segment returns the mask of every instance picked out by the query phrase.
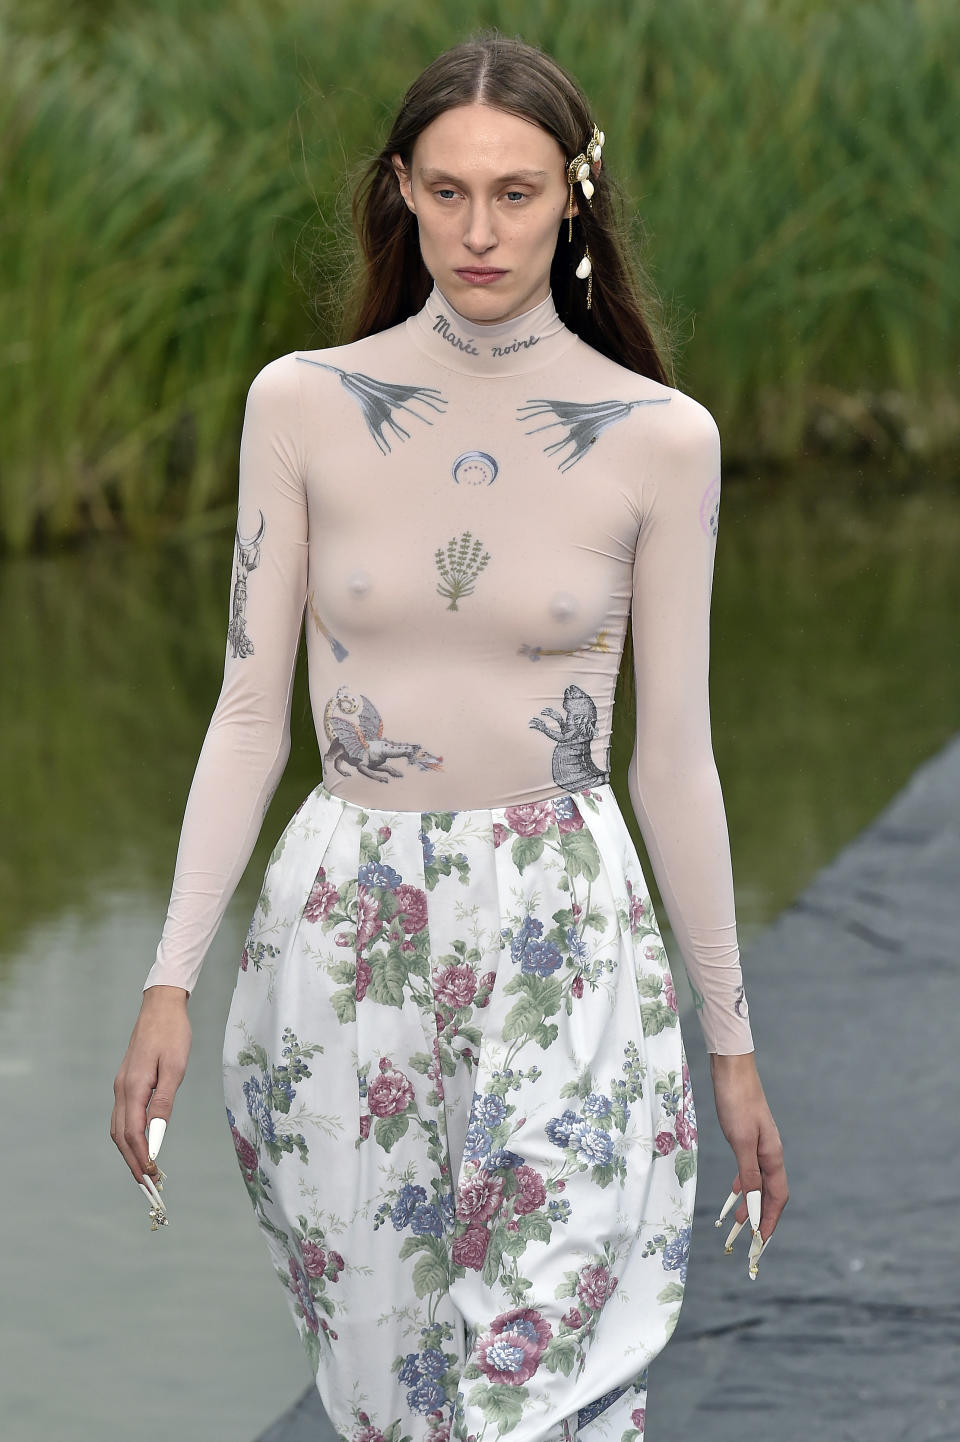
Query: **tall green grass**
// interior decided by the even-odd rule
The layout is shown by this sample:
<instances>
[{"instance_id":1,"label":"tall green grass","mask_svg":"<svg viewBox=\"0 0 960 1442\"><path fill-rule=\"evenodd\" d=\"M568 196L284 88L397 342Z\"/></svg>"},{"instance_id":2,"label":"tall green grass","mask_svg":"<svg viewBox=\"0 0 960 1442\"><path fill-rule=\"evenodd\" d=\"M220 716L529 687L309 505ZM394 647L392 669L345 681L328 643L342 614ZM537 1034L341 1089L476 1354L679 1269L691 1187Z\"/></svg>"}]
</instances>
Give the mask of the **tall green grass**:
<instances>
[{"instance_id":1,"label":"tall green grass","mask_svg":"<svg viewBox=\"0 0 960 1442\"><path fill-rule=\"evenodd\" d=\"M960 226L950 99L960 45L960 9L950 0L852 0L840 7L803 0L615 0L572 7L564 0L450 0L449 4L286 0L88 1L65 10L51 0L0 0L0 180L4 202L0 227L0 540L17 551L94 529L142 535L228 525L235 505L236 450L245 389L260 366L281 352L335 341L350 179L377 145L407 83L436 52L486 23L544 46L578 75L608 136L604 159L636 203L644 252L680 357L678 381L718 417L727 467L750 458L790 460L822 447L914 458L955 449L960 430L957 384L960 277L950 245Z\"/></svg>"}]
</instances>

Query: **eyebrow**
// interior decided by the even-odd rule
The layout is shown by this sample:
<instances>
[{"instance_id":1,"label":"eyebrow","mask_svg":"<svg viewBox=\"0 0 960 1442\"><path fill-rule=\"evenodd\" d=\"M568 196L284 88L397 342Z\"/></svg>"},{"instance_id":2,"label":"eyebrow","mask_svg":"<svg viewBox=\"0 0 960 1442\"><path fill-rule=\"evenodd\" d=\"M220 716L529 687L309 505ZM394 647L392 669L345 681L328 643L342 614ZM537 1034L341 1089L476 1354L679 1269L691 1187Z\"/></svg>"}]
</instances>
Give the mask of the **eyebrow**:
<instances>
[{"instance_id":1,"label":"eyebrow","mask_svg":"<svg viewBox=\"0 0 960 1442\"><path fill-rule=\"evenodd\" d=\"M511 180L531 182L548 178L548 172L544 170L517 170L507 175L496 178L493 183L499 185ZM441 180L450 180L461 186L464 183L448 172L436 169L421 167L420 172L421 179L427 183L434 183Z\"/></svg>"}]
</instances>

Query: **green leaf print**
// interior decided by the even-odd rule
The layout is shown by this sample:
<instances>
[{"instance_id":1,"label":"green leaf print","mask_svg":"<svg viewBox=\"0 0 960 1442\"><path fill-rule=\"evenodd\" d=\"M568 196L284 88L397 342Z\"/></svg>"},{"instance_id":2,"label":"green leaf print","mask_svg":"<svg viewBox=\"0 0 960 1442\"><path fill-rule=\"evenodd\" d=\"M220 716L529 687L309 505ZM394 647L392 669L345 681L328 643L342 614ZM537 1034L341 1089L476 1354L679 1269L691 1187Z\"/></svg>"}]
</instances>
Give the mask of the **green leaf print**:
<instances>
[{"instance_id":1,"label":"green leaf print","mask_svg":"<svg viewBox=\"0 0 960 1442\"><path fill-rule=\"evenodd\" d=\"M545 1215L534 1211L519 1218L519 1235L526 1241L538 1241L549 1243L551 1236L551 1226Z\"/></svg>"},{"instance_id":2,"label":"green leaf print","mask_svg":"<svg viewBox=\"0 0 960 1442\"><path fill-rule=\"evenodd\" d=\"M674 1167L681 1186L696 1174L697 1166L696 1151L678 1149L674 1155Z\"/></svg>"},{"instance_id":3,"label":"green leaf print","mask_svg":"<svg viewBox=\"0 0 960 1442\"><path fill-rule=\"evenodd\" d=\"M548 1344L541 1357L540 1365L553 1372L561 1371L565 1376L570 1376L578 1351L578 1339L572 1334L553 1337Z\"/></svg>"},{"instance_id":4,"label":"green leaf print","mask_svg":"<svg viewBox=\"0 0 960 1442\"><path fill-rule=\"evenodd\" d=\"M407 978L407 968L396 958L382 952L377 952L370 955L371 977L367 992L378 1002L400 1008L403 1002L404 984Z\"/></svg>"},{"instance_id":5,"label":"green leaf print","mask_svg":"<svg viewBox=\"0 0 960 1442\"><path fill-rule=\"evenodd\" d=\"M401 1113L393 1116L378 1118L374 1126L374 1135L376 1140L386 1152L390 1151L394 1144L407 1132L409 1124L406 1114Z\"/></svg>"},{"instance_id":6,"label":"green leaf print","mask_svg":"<svg viewBox=\"0 0 960 1442\"><path fill-rule=\"evenodd\" d=\"M355 986L348 989L344 989L332 993L330 1000L338 1019L341 1024L356 1021L356 1003Z\"/></svg>"},{"instance_id":7,"label":"green leaf print","mask_svg":"<svg viewBox=\"0 0 960 1442\"><path fill-rule=\"evenodd\" d=\"M412 1255L425 1250L428 1238L412 1235L405 1238L402 1244L398 1254L400 1260L406 1260Z\"/></svg>"},{"instance_id":8,"label":"green leaf print","mask_svg":"<svg viewBox=\"0 0 960 1442\"><path fill-rule=\"evenodd\" d=\"M674 1282L665 1285L657 1295L657 1301L662 1304L668 1305L675 1302L679 1303L683 1301L684 1289L682 1285Z\"/></svg>"},{"instance_id":9,"label":"green leaf print","mask_svg":"<svg viewBox=\"0 0 960 1442\"><path fill-rule=\"evenodd\" d=\"M408 1060L409 1064L413 1069L422 1074L426 1074L432 1064L432 1060L431 1056L424 1052L415 1052L409 1056Z\"/></svg>"},{"instance_id":10,"label":"green leaf print","mask_svg":"<svg viewBox=\"0 0 960 1442\"><path fill-rule=\"evenodd\" d=\"M659 1034L665 1027L677 1025L677 1014L664 1002L658 1001L641 1005L641 1018L643 1033L647 1036Z\"/></svg>"},{"instance_id":11,"label":"green leaf print","mask_svg":"<svg viewBox=\"0 0 960 1442\"><path fill-rule=\"evenodd\" d=\"M356 980L356 962L349 960L341 960L331 964L327 971L332 981L342 984L350 984L355 986Z\"/></svg>"},{"instance_id":12,"label":"green leaf print","mask_svg":"<svg viewBox=\"0 0 960 1442\"><path fill-rule=\"evenodd\" d=\"M254 1065L266 1073L269 1069L269 1063L265 1049L258 1043L253 1043L248 1047L243 1048L238 1052L237 1059L238 1065L243 1066Z\"/></svg>"},{"instance_id":13,"label":"green leaf print","mask_svg":"<svg viewBox=\"0 0 960 1442\"><path fill-rule=\"evenodd\" d=\"M518 1232L507 1232L503 1235L501 1244L503 1252L515 1258L520 1256L524 1251L526 1247L526 1241L522 1235Z\"/></svg>"},{"instance_id":14,"label":"green leaf print","mask_svg":"<svg viewBox=\"0 0 960 1442\"><path fill-rule=\"evenodd\" d=\"M361 835L359 846L359 854L362 861L380 861L380 844L371 834L364 831Z\"/></svg>"},{"instance_id":15,"label":"green leaf print","mask_svg":"<svg viewBox=\"0 0 960 1442\"><path fill-rule=\"evenodd\" d=\"M448 1269L445 1260L431 1251L421 1256L415 1265L413 1272L413 1281L416 1294L420 1299L432 1292L445 1291L449 1281Z\"/></svg>"},{"instance_id":16,"label":"green leaf print","mask_svg":"<svg viewBox=\"0 0 960 1442\"><path fill-rule=\"evenodd\" d=\"M478 1406L487 1420L496 1422L501 1435L512 1429L521 1419L528 1392L527 1387L498 1384L478 1383L471 1391L468 1399L471 1405Z\"/></svg>"},{"instance_id":17,"label":"green leaf print","mask_svg":"<svg viewBox=\"0 0 960 1442\"><path fill-rule=\"evenodd\" d=\"M426 834L434 829L439 829L449 833L452 827L453 819L453 813L449 811L427 812L422 815L422 828Z\"/></svg>"},{"instance_id":18,"label":"green leaf print","mask_svg":"<svg viewBox=\"0 0 960 1442\"><path fill-rule=\"evenodd\" d=\"M574 876L583 875L591 882L597 880L600 872L600 860L595 840L589 831L585 828L580 830L561 834L561 847L567 871Z\"/></svg>"},{"instance_id":19,"label":"green leaf print","mask_svg":"<svg viewBox=\"0 0 960 1442\"><path fill-rule=\"evenodd\" d=\"M647 974L639 974L636 979L637 989L641 996L655 998L661 996L663 989L662 979L658 976Z\"/></svg>"},{"instance_id":20,"label":"green leaf print","mask_svg":"<svg viewBox=\"0 0 960 1442\"><path fill-rule=\"evenodd\" d=\"M535 836L529 837L517 836L512 845L511 854L515 866L521 874L526 866L536 861L541 857L544 847L544 842L542 836Z\"/></svg>"},{"instance_id":21,"label":"green leaf print","mask_svg":"<svg viewBox=\"0 0 960 1442\"><path fill-rule=\"evenodd\" d=\"M502 1259L502 1249L499 1229L495 1229L491 1235L482 1270L482 1279L487 1286L493 1287L498 1282Z\"/></svg>"}]
</instances>

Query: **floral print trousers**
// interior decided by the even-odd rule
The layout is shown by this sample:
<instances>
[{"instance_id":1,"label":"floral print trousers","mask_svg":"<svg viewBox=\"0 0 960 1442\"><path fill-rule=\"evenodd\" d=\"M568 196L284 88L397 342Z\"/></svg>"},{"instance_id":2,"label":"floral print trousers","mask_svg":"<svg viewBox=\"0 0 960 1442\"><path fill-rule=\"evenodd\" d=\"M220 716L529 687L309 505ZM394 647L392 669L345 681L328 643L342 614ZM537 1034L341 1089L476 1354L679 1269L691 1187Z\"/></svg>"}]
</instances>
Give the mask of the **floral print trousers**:
<instances>
[{"instance_id":1,"label":"floral print trousers","mask_svg":"<svg viewBox=\"0 0 960 1442\"><path fill-rule=\"evenodd\" d=\"M696 1121L672 977L635 848L612 790L606 784L520 806L449 812L369 810L316 787L293 815L273 851L244 946L226 1028L223 1062L227 1114L243 1179L335 1431L347 1442L522 1442L642 1442L648 1367L676 1326L684 1291L696 1186Z\"/></svg>"}]
</instances>

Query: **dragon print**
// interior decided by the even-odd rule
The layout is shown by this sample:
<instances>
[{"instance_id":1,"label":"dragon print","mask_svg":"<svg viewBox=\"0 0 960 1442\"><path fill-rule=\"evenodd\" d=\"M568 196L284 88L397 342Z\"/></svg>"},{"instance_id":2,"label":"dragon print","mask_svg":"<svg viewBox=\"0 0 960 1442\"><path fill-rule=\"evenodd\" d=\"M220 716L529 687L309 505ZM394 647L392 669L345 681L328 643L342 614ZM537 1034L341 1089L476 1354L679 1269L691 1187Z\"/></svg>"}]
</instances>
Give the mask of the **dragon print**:
<instances>
[{"instance_id":1,"label":"dragon print","mask_svg":"<svg viewBox=\"0 0 960 1442\"><path fill-rule=\"evenodd\" d=\"M298 360L314 365L338 375L342 386L360 405L368 429L383 455L391 451L390 441L385 433L386 427L401 440L409 439L410 433L394 418L394 411L405 411L428 424L432 424L428 417L419 414L409 402L416 402L441 414L448 402L436 388L381 381L359 372L349 372L330 364L312 360L304 356L297 356Z\"/></svg>"},{"instance_id":2,"label":"dragon print","mask_svg":"<svg viewBox=\"0 0 960 1442\"><path fill-rule=\"evenodd\" d=\"M518 419L527 420L553 413L554 419L525 433L529 435L558 426L567 428L564 436L544 447L545 454L559 453L568 446L573 449L559 463L560 472L568 470L582 458L605 430L626 418L634 409L644 405L668 403L670 397L628 401L577 402L543 399L530 400L517 410Z\"/></svg>"},{"instance_id":3,"label":"dragon print","mask_svg":"<svg viewBox=\"0 0 960 1442\"><path fill-rule=\"evenodd\" d=\"M351 766L368 778L386 783L389 776L402 777L402 771L387 764L391 758L405 758L408 763L422 770L443 770L442 757L434 755L417 743L392 741L383 737L383 723L380 713L368 697L342 684L324 708L323 719L324 730L330 745L323 758L324 765L330 763L340 774L349 776Z\"/></svg>"},{"instance_id":4,"label":"dragon print","mask_svg":"<svg viewBox=\"0 0 960 1442\"><path fill-rule=\"evenodd\" d=\"M254 653L255 648L246 628L247 577L260 563L260 548L265 529L265 520L261 509L259 528L253 537L246 539L241 537L238 523L235 538L236 564L236 576L231 603L231 617L228 628L228 639L233 657L245 658Z\"/></svg>"}]
</instances>

